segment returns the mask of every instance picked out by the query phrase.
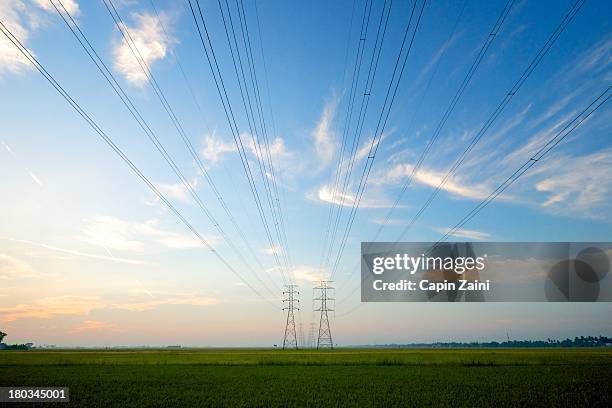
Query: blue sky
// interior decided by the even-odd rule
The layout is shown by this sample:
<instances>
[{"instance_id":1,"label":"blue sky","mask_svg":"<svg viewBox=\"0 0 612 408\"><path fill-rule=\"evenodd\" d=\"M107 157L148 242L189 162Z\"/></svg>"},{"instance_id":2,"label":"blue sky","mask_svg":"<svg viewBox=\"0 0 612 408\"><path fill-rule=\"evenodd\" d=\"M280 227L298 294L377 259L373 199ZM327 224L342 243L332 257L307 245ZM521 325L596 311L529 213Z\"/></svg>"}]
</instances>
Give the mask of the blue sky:
<instances>
[{"instance_id":1,"label":"blue sky","mask_svg":"<svg viewBox=\"0 0 612 408\"><path fill-rule=\"evenodd\" d=\"M288 246L278 249L269 246L187 3L154 0L161 22L148 1L113 1L131 35L257 257L246 248L184 145L102 2L62 1L193 187L256 272L255 278L205 217L76 41L48 0L10 0L0 5L0 19L205 237L269 302L263 301L198 242L3 36L0 40L0 91L3 101L0 113L0 215L0 320L11 341L63 344L120 344L267 345L280 341L283 317L276 288L284 283L272 253L290 254L289 273L301 288L304 333L311 320L312 280L331 273L321 256L329 207L339 208L329 191L338 166L362 15L368 6L365 1L307 2L257 1L261 38L253 1L244 1L285 224ZM478 2L427 2L344 254L334 277L338 303L333 329L340 344L425 341L447 339L504 338L507 330L522 338L611 333L609 304L447 304L359 304L359 242L372 240L506 3L505 1ZM436 241L572 118L610 85L612 77L612 32L608 17L612 6L605 1L587 1L516 95L434 201L403 238L408 241ZM609 102L505 193L451 238L459 240L520 241L611 241L612 175L611 111ZM575 2L516 2L405 195L378 239L394 242ZM352 205L413 2L393 1L345 203ZM259 191L263 187L217 1L200 2ZM355 105L358 109L384 3L372 5ZM343 207L333 251L337 249L351 207ZM181 74L179 62L195 92L196 105ZM234 24L239 24L236 3L229 1ZM349 142L356 133L354 116L349 129Z\"/></svg>"}]
</instances>

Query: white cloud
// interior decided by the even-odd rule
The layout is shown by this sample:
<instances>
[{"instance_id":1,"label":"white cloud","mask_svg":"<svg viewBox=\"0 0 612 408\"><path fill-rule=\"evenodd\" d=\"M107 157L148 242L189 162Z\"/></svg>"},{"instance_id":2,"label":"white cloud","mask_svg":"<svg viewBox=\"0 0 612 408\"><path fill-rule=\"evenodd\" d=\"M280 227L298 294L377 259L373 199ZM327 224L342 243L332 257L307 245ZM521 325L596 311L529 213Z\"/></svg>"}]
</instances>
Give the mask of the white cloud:
<instances>
[{"instance_id":1,"label":"white cloud","mask_svg":"<svg viewBox=\"0 0 612 408\"><path fill-rule=\"evenodd\" d=\"M156 183L155 186L164 196L174 198L185 202L189 202L192 197L190 192L188 188L185 183L180 182L172 184L160 183ZM195 178L187 182L189 186L194 190L197 185L197 180Z\"/></svg>"},{"instance_id":2,"label":"white cloud","mask_svg":"<svg viewBox=\"0 0 612 408\"><path fill-rule=\"evenodd\" d=\"M123 31L129 32L128 38L132 38L137 51L136 56L141 56L146 66L150 69L155 62L165 58L174 40L167 38L156 16L143 13L134 13L132 17L136 24L132 27L125 25L121 27ZM122 36L120 42L116 44L113 50L114 64L115 69L123 75L127 81L136 86L141 87L146 84L148 77L142 69L137 58L134 56L128 44ZM166 16L162 15L160 17L163 21L164 26L168 28L168 22Z\"/></svg>"},{"instance_id":3,"label":"white cloud","mask_svg":"<svg viewBox=\"0 0 612 408\"><path fill-rule=\"evenodd\" d=\"M159 229L159 221L151 220L144 222L132 222L109 216L95 216L84 220L78 237L81 241L107 249L112 249L126 251L143 251L146 245L150 243L174 249L193 248L201 247L202 243L194 236ZM205 237L212 245L217 241L216 237Z\"/></svg>"},{"instance_id":4,"label":"white cloud","mask_svg":"<svg viewBox=\"0 0 612 408\"><path fill-rule=\"evenodd\" d=\"M40 9L50 13L55 13L55 9L49 0L32 0L28 1L20 0L4 0L0 2L0 19L14 36L26 47L32 33L40 28L41 24L41 16ZM0 37L0 77L4 72L15 73L21 73L33 67L26 57L22 54L14 44L2 34ZM74 0L63 0L62 2L67 11L74 17L78 16L80 11L78 3ZM27 49L31 54L35 56L34 51Z\"/></svg>"},{"instance_id":5,"label":"white cloud","mask_svg":"<svg viewBox=\"0 0 612 408\"><path fill-rule=\"evenodd\" d=\"M316 155L318 159L320 168L325 168L333 159L337 146L336 136L332 128L332 124L335 116L335 112L339 101L335 98L326 104L322 112L316 127L312 134Z\"/></svg>"},{"instance_id":6,"label":"white cloud","mask_svg":"<svg viewBox=\"0 0 612 408\"><path fill-rule=\"evenodd\" d=\"M482 199L488 196L490 190L485 185L477 184L469 186L458 181L450 177L440 189L456 196L472 199ZM425 169L422 166L415 174L413 180L416 182L426 186L437 187L442 181L446 173ZM390 169L384 177L386 182L394 182L408 177L412 174L413 166L409 164L400 164Z\"/></svg>"},{"instance_id":7,"label":"white cloud","mask_svg":"<svg viewBox=\"0 0 612 408\"><path fill-rule=\"evenodd\" d=\"M293 278L297 281L299 281L311 283L320 280L322 276L325 276L324 273L326 270L310 266L306 266L302 265L303 266L297 266L293 268L292 273Z\"/></svg>"},{"instance_id":8,"label":"white cloud","mask_svg":"<svg viewBox=\"0 0 612 408\"><path fill-rule=\"evenodd\" d=\"M473 230L463 229L457 229L448 235L461 238L465 238L473 240L488 240L491 236L490 234L485 232ZM443 234L449 233L451 229L449 228L435 228L435 230Z\"/></svg>"},{"instance_id":9,"label":"white cloud","mask_svg":"<svg viewBox=\"0 0 612 408\"><path fill-rule=\"evenodd\" d=\"M29 38L30 32L24 20L28 11L25 2L18 0L0 1L0 19L11 33L12 32L25 46ZM12 43L2 34L0 37L0 75L4 72L20 73L32 67L30 63Z\"/></svg>"},{"instance_id":10,"label":"white cloud","mask_svg":"<svg viewBox=\"0 0 612 408\"><path fill-rule=\"evenodd\" d=\"M575 157L559 156L545 165L538 172L541 176L540 180L536 182L535 187L537 191L547 193L548 197L542 202L542 206L555 212L576 215L586 217L604 217L608 215L604 207L609 207L610 199L612 195L612 147L589 155Z\"/></svg>"},{"instance_id":11,"label":"white cloud","mask_svg":"<svg viewBox=\"0 0 612 408\"><path fill-rule=\"evenodd\" d=\"M263 251L264 254L269 255L280 254L281 250L281 247L278 245L274 245L276 246L264 248Z\"/></svg>"},{"instance_id":12,"label":"white cloud","mask_svg":"<svg viewBox=\"0 0 612 408\"><path fill-rule=\"evenodd\" d=\"M202 158L207 162L211 164L214 164L222 161L226 153L232 153L238 151L234 143L227 143L222 139L214 134L210 135L205 135L203 142L203 146L200 152Z\"/></svg>"},{"instance_id":13,"label":"white cloud","mask_svg":"<svg viewBox=\"0 0 612 408\"><path fill-rule=\"evenodd\" d=\"M371 222L377 225L400 225L407 224L406 220L396 219L392 219L392 218L388 219L384 218L375 218L371 220Z\"/></svg>"},{"instance_id":14,"label":"white cloud","mask_svg":"<svg viewBox=\"0 0 612 408\"><path fill-rule=\"evenodd\" d=\"M316 194L310 193L306 195L306 198L317 201L334 204L334 205L346 207L352 207L354 204L356 199L355 195L350 192L343 194L339 191L334 194L332 187L324 185L317 190ZM367 197L365 192L359 204L359 208L387 208L392 207L393 203L381 194L373 193L369 194Z\"/></svg>"},{"instance_id":15,"label":"white cloud","mask_svg":"<svg viewBox=\"0 0 612 408\"><path fill-rule=\"evenodd\" d=\"M266 169L269 169L267 157L268 151L277 176L281 173L285 177L293 177L303 170L306 162L303 160L297 160L297 153L288 148L283 137L277 137L269 143L268 149L262 140L256 147L256 140L248 133L244 133L239 136L249 149L252 155L259 160L265 160L262 162L266 163ZM266 177L272 181L272 175L266 170ZM276 180L278 184L281 181Z\"/></svg>"},{"instance_id":16,"label":"white cloud","mask_svg":"<svg viewBox=\"0 0 612 408\"><path fill-rule=\"evenodd\" d=\"M59 9L63 11L62 5L71 16L74 17L78 16L80 12L79 4L74 0L55 0L56 4ZM33 0L34 3L39 7L49 12L55 13L56 11L52 4L50 0Z\"/></svg>"}]
</instances>

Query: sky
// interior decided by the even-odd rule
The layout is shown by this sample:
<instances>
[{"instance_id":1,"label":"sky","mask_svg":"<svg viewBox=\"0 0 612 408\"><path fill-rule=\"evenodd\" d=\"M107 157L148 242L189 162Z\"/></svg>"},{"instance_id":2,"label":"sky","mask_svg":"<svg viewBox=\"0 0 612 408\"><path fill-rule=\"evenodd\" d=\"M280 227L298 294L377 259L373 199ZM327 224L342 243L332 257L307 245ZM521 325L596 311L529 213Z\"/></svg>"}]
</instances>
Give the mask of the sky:
<instances>
[{"instance_id":1,"label":"sky","mask_svg":"<svg viewBox=\"0 0 612 408\"><path fill-rule=\"evenodd\" d=\"M587 0L418 220L413 218L575 4L571 1L514 2L447 120L436 130L507 2L427 1L414 31L423 2L403 1L198 1L221 76L213 76L188 1L136 0L62 0L65 18L68 12L151 131L145 131L106 81L54 7L60 0L9 0L0 2L0 22L11 31L200 235L196 237L55 90L3 34L0 41L0 330L8 333L7 342L66 345L117 345L266 346L282 343L285 317L282 307L282 286L291 281L300 287L300 311L296 316L305 338L316 316L313 310L313 281L333 276L335 304L332 319L333 341L339 345L485 339L565 337L612 334L612 304L492 303L474 304L360 303L358 261L361 241L436 241L609 86L612 79L612 3ZM612 241L612 112L609 101L488 207L448 238L460 241ZM363 172L371 162L371 170L351 228L346 228ZM154 134L184 180L180 179L149 138ZM264 227L246 170L250 171L269 228ZM336 176L345 177L352 161L344 195L333 194ZM330 211L338 220L338 233L326 234ZM142 60L140 65L122 33L129 33ZM235 67L240 54L247 85L242 91L240 63ZM114 6L122 21L116 24L106 6ZM377 126L387 107L388 119L383 130ZM398 84L392 105L384 96ZM411 43L399 81L396 60L401 64ZM228 121L223 105L229 106L236 122ZM217 91L215 80L222 81L228 96ZM343 148L356 154L341 163ZM392 208L405 183L411 180L396 207ZM431 149L416 169L419 158L431 141ZM374 160L369 149L380 136ZM242 21L252 47L247 50ZM339 250L346 230L346 249ZM401 47L409 20L407 40Z\"/></svg>"}]
</instances>

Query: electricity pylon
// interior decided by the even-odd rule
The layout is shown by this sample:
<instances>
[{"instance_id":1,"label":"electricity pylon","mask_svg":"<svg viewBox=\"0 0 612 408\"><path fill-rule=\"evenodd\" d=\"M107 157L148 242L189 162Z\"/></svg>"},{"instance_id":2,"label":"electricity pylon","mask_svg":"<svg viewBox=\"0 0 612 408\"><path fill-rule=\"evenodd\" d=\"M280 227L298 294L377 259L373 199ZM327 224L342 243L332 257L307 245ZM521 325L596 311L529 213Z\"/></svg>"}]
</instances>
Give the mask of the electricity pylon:
<instances>
[{"instance_id":1,"label":"electricity pylon","mask_svg":"<svg viewBox=\"0 0 612 408\"><path fill-rule=\"evenodd\" d=\"M286 289L283 293L284 297L283 302L283 310L287 310L287 316L286 325L283 343L283 349L290 348L298 349L298 343L295 324L295 318L294 311L299 309L299 307L295 307L295 303L299 303L299 299L295 297L300 293L296 291L297 285L285 285Z\"/></svg>"},{"instance_id":2,"label":"electricity pylon","mask_svg":"<svg viewBox=\"0 0 612 408\"><path fill-rule=\"evenodd\" d=\"M330 281L320 281L320 285L314 288L315 291L319 291L320 297L313 299L320 302L320 307L314 311L320 311L320 317L319 332L317 342L317 349L328 347L333 349L333 341L329 321L328 312L334 310L329 307L328 302L335 300L334 298L329 297L328 292L333 290L334 288L328 285L332 282Z\"/></svg>"}]
</instances>

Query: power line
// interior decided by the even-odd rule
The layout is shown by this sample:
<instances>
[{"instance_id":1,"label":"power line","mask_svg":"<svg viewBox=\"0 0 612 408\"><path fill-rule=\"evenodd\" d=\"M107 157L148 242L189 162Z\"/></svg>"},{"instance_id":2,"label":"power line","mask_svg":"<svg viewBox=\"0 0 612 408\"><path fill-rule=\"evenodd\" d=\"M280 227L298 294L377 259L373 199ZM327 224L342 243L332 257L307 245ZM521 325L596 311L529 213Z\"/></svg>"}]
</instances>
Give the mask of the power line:
<instances>
[{"instance_id":1,"label":"power line","mask_svg":"<svg viewBox=\"0 0 612 408\"><path fill-rule=\"evenodd\" d=\"M334 186L331 193L331 199L328 208L328 213L323 242L321 262L319 270L323 270L324 263L327 267L328 260L331 255L333 247L333 239L330 239L331 223L333 218L335 201L337 197L338 184L340 179L340 175L343 165L345 148L347 144L346 139L348 136L348 124L352 115L352 109L355 93L361 70L361 63L363 56L368 29L372 4L367 0L364 4L364 9L359 36L357 51L354 64L350 90L342 136L341 148L338 167L335 176Z\"/></svg>"},{"instance_id":2,"label":"power line","mask_svg":"<svg viewBox=\"0 0 612 408\"><path fill-rule=\"evenodd\" d=\"M400 203L405 192L411 183L416 173L421 166L431 148L437 139L443 127L460 100L462 95L470 82L478 67L484 58L492 43L500 31L502 26L512 9L515 0L508 0L498 16L493 26L487 35L484 42L467 72L437 125L432 136L429 140L424 150L421 154L409 177L396 198L392 206L387 213L383 222L378 228L372 242L376 241L384 228L389 222L394 211ZM466 3L464 2L458 17L446 43L450 41L456 29ZM340 304L347 300L359 287L359 283L348 295L337 303ZM433 79L434 75L432 73L426 89L428 89ZM353 268L354 271L359 265L358 261ZM442 57L437 61L440 63ZM438 64L434 70L437 71ZM416 110L412 117L416 114Z\"/></svg>"},{"instance_id":3,"label":"power line","mask_svg":"<svg viewBox=\"0 0 612 408\"><path fill-rule=\"evenodd\" d=\"M553 149L557 146L588 119L593 114L612 98L612 86L608 86L604 92L600 94L584 109L572 119L558 132L533 154L495 189L483 200L470 211L440 238L437 242L432 245L432 249L452 235L456 231L461 228L477 215L481 211L528 171L537 164ZM360 303L346 312L337 317L343 317L354 312L365 303Z\"/></svg>"},{"instance_id":4,"label":"power line","mask_svg":"<svg viewBox=\"0 0 612 408\"><path fill-rule=\"evenodd\" d=\"M286 229L283 213L288 213L286 205L287 199L286 194L284 194L282 201L278 189L278 181L282 172L281 162L276 162L276 167L270 153L268 152L270 162L271 176L276 195L282 230L284 235L284 244L291 269L293 270L293 263L289 241L287 237ZM257 0L253 1L259 41L259 47L264 74L264 82L272 128L273 135L277 135L277 130L268 77L268 73L263 43L264 39L262 34L258 8L257 4ZM285 193L285 189L281 189L281 192ZM278 167L278 173L274 170Z\"/></svg>"},{"instance_id":5,"label":"power line","mask_svg":"<svg viewBox=\"0 0 612 408\"><path fill-rule=\"evenodd\" d=\"M274 243L267 220L252 173L236 121L227 92L210 37L206 23L198 0L195 0L198 14L200 18L199 22L196 15L196 11L191 0L188 0L192 16L196 25L196 29L202 45L206 59L211 70L216 88L219 96L233 137L240 156L242 165L252 193L271 249L275 247ZM284 282L287 283L287 279L277 254L273 250L273 255L279 269ZM202 28L200 28L200 22L201 20Z\"/></svg>"},{"instance_id":6,"label":"power line","mask_svg":"<svg viewBox=\"0 0 612 408\"><path fill-rule=\"evenodd\" d=\"M415 0L403 38L383 105L372 140L365 165L362 173L355 200L351 209L338 252L331 274L332 279L337 269L345 247L353 223L362 198L375 157L394 101L397 93L406 64L416 36L427 0L424 0L418 14L413 33L408 44L407 51L403 59L401 68L398 70L403 50L405 46L418 1ZM397 79L392 93L391 91L397 74Z\"/></svg>"},{"instance_id":7,"label":"power line","mask_svg":"<svg viewBox=\"0 0 612 408\"><path fill-rule=\"evenodd\" d=\"M135 105L116 79L72 16L64 6L61 0L56 0L62 10L60 10L54 0L51 0L51 3L68 28L97 68L127 109L156 149L161 155L185 188L190 194L198 206L215 228L220 233L224 240L237 255L241 261L253 275L273 297L275 295L251 267L227 234L201 199L193 187L191 182L186 178L178 166ZM206 174L206 179L214 190L217 190L212 180L204 168L204 174ZM219 193L218 198L223 205L223 200ZM236 225L236 227L241 234L240 228Z\"/></svg>"},{"instance_id":8,"label":"power line","mask_svg":"<svg viewBox=\"0 0 612 408\"><path fill-rule=\"evenodd\" d=\"M363 129L363 125L366 115L376 74L389 19L392 3L390 1L385 18L385 9L386 3L385 1L378 26L375 42L374 49L372 53L364 90L362 96L354 135L349 156L349 162L346 170L339 204L333 228L332 239L331 244L333 244L340 222L341 214L346 196L347 189L350 182L351 175Z\"/></svg>"},{"instance_id":9,"label":"power line","mask_svg":"<svg viewBox=\"0 0 612 408\"><path fill-rule=\"evenodd\" d=\"M179 219L196 237L204 246L208 249L237 277L255 293L264 300L276 308L276 306L263 296L247 281L228 262L199 232L171 203L113 141L98 125L93 119L70 95L25 47L13 33L0 20L0 30L5 36L53 87L102 139L128 166L149 188Z\"/></svg>"},{"instance_id":10,"label":"power line","mask_svg":"<svg viewBox=\"0 0 612 408\"><path fill-rule=\"evenodd\" d=\"M400 242L408 230L431 203L448 179L457 169L463 161L468 153L472 150L475 145L491 126L512 98L521 87L550 49L554 43L574 17L580 9L586 0L578 0L572 7L555 29L551 35L509 91L466 148L450 169L438 186L426 202L412 219L408 226L403 230L396 242ZM413 170L411 180L415 173ZM405 184L402 194L407 186ZM350 294L354 293L355 289Z\"/></svg>"},{"instance_id":11,"label":"power line","mask_svg":"<svg viewBox=\"0 0 612 408\"><path fill-rule=\"evenodd\" d=\"M195 104L203 119L205 126L211 134L211 130L205 119L205 115L193 89L193 87L186 74L179 57L173 50L171 50L177 62L178 67ZM256 262L260 269L264 270L265 269L252 247L244 236L245 234L241 232L238 233L243 239L248 251ZM158 22L162 29L168 41L170 38L163 22L153 0L149 0L154 11L157 17ZM237 230L239 228L236 224L236 220L232 215L227 214ZM281 289L274 281L270 279L272 283L278 290L280 293ZM224 210L229 211L224 206Z\"/></svg>"},{"instance_id":12,"label":"power line","mask_svg":"<svg viewBox=\"0 0 612 408\"><path fill-rule=\"evenodd\" d=\"M242 1L235 0L238 13L241 31L255 103L257 116L253 111L251 98L245 75L240 51L235 33L231 10L228 1L225 0L230 26L242 77L247 98L248 106L244 105L247 118L250 111L255 134L251 128L251 136L259 165L260 171L276 232L286 270L290 270L284 223L280 208L274 170L272 163L266 123L264 117L258 81L246 19L246 15ZM235 69L240 86L240 78L236 66L223 11L220 0L218 0L219 5ZM259 120L261 133L263 137L265 150L263 154L260 139L260 135L258 131L256 116ZM266 169L266 157L268 169ZM241 94L244 100L241 87Z\"/></svg>"},{"instance_id":13,"label":"power line","mask_svg":"<svg viewBox=\"0 0 612 408\"><path fill-rule=\"evenodd\" d=\"M530 169L537 164L553 149L557 146L576 129L582 125L588 118L605 104L612 96L612 86L608 86L604 92L599 95L584 109L564 126L555 136L550 139L534 154L503 182L465 216L451 229L446 233L434 245L439 244L472 219L490 203Z\"/></svg>"},{"instance_id":14,"label":"power line","mask_svg":"<svg viewBox=\"0 0 612 408\"><path fill-rule=\"evenodd\" d=\"M533 59L526 68L489 117L448 171L441 181L426 201L404 229L396 241L400 241L437 196L444 185L457 170L471 151L492 125L529 77L545 56L565 29L571 22L586 0L577 0Z\"/></svg>"},{"instance_id":15,"label":"power line","mask_svg":"<svg viewBox=\"0 0 612 408\"><path fill-rule=\"evenodd\" d=\"M505 5L477 55L449 104L444 114L443 114L425 148L414 166L408 179L404 184L394 203L387 213L383 222L379 227L372 241L376 241L378 237L391 218L393 213L401 201L407 189L413 181L414 177L422 165L430 150L438 138L442 129L457 105L461 97L471 80L477 69L500 30L503 24L510 12L515 0L509 0ZM433 78L433 74L426 87L429 88ZM451 34L452 37L457 25L459 17ZM459 15L461 16L465 6L465 2ZM413 118L419 108L413 113Z\"/></svg>"},{"instance_id":16,"label":"power line","mask_svg":"<svg viewBox=\"0 0 612 408\"><path fill-rule=\"evenodd\" d=\"M204 125L209 133L212 133L211 129L206 118L206 116L197 97L193 86L187 75L180 58L178 54L175 53L173 49L170 49L170 53L174 56L182 78L188 90L196 108L199 112ZM158 10L155 4L155 0L148 0L156 16L158 24L162 29L164 36L168 42L172 39L171 38Z\"/></svg>"}]
</instances>

